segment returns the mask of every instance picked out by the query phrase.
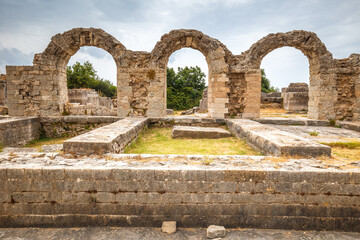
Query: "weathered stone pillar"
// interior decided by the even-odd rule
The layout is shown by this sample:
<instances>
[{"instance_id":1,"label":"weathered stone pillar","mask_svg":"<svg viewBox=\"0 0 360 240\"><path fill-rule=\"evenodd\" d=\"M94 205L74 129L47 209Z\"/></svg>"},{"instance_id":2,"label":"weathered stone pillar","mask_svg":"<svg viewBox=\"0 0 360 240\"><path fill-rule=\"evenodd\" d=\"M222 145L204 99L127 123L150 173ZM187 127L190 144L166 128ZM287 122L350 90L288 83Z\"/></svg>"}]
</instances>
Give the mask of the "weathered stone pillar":
<instances>
[{"instance_id":1,"label":"weathered stone pillar","mask_svg":"<svg viewBox=\"0 0 360 240\"><path fill-rule=\"evenodd\" d=\"M261 88L261 73L260 69L256 69L258 70L250 70L245 73L246 90L244 95L244 100L245 106L244 111L242 115L243 118L256 118L260 117L260 110Z\"/></svg>"}]
</instances>

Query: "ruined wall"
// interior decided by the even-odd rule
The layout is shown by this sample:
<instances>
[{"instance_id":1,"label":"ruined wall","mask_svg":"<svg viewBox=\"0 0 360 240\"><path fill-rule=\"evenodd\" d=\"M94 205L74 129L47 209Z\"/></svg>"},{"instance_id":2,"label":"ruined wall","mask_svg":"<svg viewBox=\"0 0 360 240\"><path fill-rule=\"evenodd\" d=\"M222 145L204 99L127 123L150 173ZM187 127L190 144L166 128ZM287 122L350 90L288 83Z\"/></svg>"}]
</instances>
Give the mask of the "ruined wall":
<instances>
[{"instance_id":1,"label":"ruined wall","mask_svg":"<svg viewBox=\"0 0 360 240\"><path fill-rule=\"evenodd\" d=\"M6 104L6 98L7 100L6 93L6 75L2 74L0 76L0 106L5 106Z\"/></svg>"},{"instance_id":2,"label":"ruined wall","mask_svg":"<svg viewBox=\"0 0 360 240\"><path fill-rule=\"evenodd\" d=\"M335 68L336 76L336 83L337 97L337 101L335 105L336 115L336 119L343 120L360 120L360 54L353 54L348 58L344 59L336 60L336 70Z\"/></svg>"},{"instance_id":3,"label":"ruined wall","mask_svg":"<svg viewBox=\"0 0 360 240\"><path fill-rule=\"evenodd\" d=\"M68 89L68 99L69 103L65 104L65 113L71 115L84 115L107 116L117 116L117 109L113 106L114 101L109 97L100 97L98 93L93 89Z\"/></svg>"},{"instance_id":4,"label":"ruined wall","mask_svg":"<svg viewBox=\"0 0 360 240\"><path fill-rule=\"evenodd\" d=\"M0 144L3 146L8 146L17 147L22 146L33 140L37 139L39 136L40 122L38 117L29 117L27 118L8 118L0 119Z\"/></svg>"},{"instance_id":5,"label":"ruined wall","mask_svg":"<svg viewBox=\"0 0 360 240\"><path fill-rule=\"evenodd\" d=\"M290 83L288 87L285 90L283 94L284 98L283 103L285 110L290 111L307 111L308 109L309 92L308 88L308 84L304 83Z\"/></svg>"},{"instance_id":6,"label":"ruined wall","mask_svg":"<svg viewBox=\"0 0 360 240\"><path fill-rule=\"evenodd\" d=\"M75 54L81 46L92 46L102 48L111 54L117 66L117 85L118 89L117 112L118 117L135 116L142 116L153 117L166 116L166 68L170 54L182 48L193 48L203 53L209 66L208 103L209 116L213 118L233 117L252 118L259 117L260 109L260 99L261 77L260 65L263 58L269 53L275 49L286 46L293 47L299 50L308 58L310 69L309 104L308 118L317 119L337 119L358 120L360 114L359 87L359 55L353 54L348 59L340 60L333 59L331 54L315 33L304 31L293 31L285 33L270 34L252 45L250 49L240 55L234 55L219 41L195 30L174 30L163 36L151 52L132 51L126 49L117 39L100 29L88 28L77 28L54 36L46 49L40 54L35 54L33 66L7 66L9 114L15 116L42 116L61 115L64 111L64 107L68 101L66 81L66 66L71 56Z\"/></svg>"},{"instance_id":7,"label":"ruined wall","mask_svg":"<svg viewBox=\"0 0 360 240\"><path fill-rule=\"evenodd\" d=\"M360 206L359 193L360 189L359 174L355 172L323 172L224 170L225 169L209 170L198 168L151 169L117 168L96 167L77 169L63 165L55 168L43 166L37 167L32 165L15 168L0 168L0 208L0 227L71 227L94 226L149 227L160 227L163 221L176 221L178 227L207 227L212 224L224 226L228 228L270 228L307 230L360 231Z\"/></svg>"}]
</instances>

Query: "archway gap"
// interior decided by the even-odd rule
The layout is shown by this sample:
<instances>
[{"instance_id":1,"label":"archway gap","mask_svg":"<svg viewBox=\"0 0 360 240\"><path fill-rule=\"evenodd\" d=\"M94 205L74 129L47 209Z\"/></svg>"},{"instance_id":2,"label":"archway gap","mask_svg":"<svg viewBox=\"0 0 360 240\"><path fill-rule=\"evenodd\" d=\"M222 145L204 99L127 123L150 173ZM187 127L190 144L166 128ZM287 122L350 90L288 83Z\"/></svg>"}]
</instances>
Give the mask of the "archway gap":
<instances>
[{"instance_id":1,"label":"archway gap","mask_svg":"<svg viewBox=\"0 0 360 240\"><path fill-rule=\"evenodd\" d=\"M205 74L205 87L207 88L209 84L209 68L208 63L204 54L198 50L188 47L184 47L179 49L172 52L168 59L167 68L173 68L176 74L178 73L178 68L193 67L200 67L201 72ZM201 99L204 97L203 94L204 91L202 91L199 101L194 107L202 107L200 112L205 113L208 111L208 105L207 90L205 99L206 103L201 103ZM168 98L167 94L168 90L167 88L168 82L167 84L168 79L166 79L166 104L168 107ZM193 98L197 100L197 97ZM181 110L187 110L186 108Z\"/></svg>"},{"instance_id":2,"label":"archway gap","mask_svg":"<svg viewBox=\"0 0 360 240\"><path fill-rule=\"evenodd\" d=\"M304 82L309 84L309 79L310 75L309 68L309 62L307 57L299 50L293 47L289 47L285 46L274 50L269 53L262 59L261 63L260 68L265 70L266 75L269 80L271 85L281 90L281 88L286 87L291 83L300 82Z\"/></svg>"}]
</instances>

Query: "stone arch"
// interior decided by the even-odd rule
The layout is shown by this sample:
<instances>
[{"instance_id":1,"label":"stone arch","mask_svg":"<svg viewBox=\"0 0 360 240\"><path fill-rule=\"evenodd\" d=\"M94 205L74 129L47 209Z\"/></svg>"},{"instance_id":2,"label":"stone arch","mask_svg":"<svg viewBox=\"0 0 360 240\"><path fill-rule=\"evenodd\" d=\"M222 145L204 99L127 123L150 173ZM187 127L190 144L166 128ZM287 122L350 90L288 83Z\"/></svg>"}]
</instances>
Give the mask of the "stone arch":
<instances>
[{"instance_id":1,"label":"stone arch","mask_svg":"<svg viewBox=\"0 0 360 240\"><path fill-rule=\"evenodd\" d=\"M52 90L51 96L53 112L58 112L60 115L64 110L64 105L68 102L67 87L66 67L69 60L82 46L92 46L100 48L108 52L113 58L116 64L117 68L119 68L120 60L126 49L121 43L112 36L101 29L91 28L75 28L61 34L57 34L51 38L51 40L46 49L40 54L36 54L34 58L34 66L43 69L51 70L45 74L47 76L41 84L49 86Z\"/></svg>"},{"instance_id":2,"label":"stone arch","mask_svg":"<svg viewBox=\"0 0 360 240\"><path fill-rule=\"evenodd\" d=\"M210 37L199 31L190 29L181 29L179 30L173 30L162 36L160 41L155 46L151 53L151 58L155 68L162 69L162 82L164 87L165 97L166 95L166 68L170 55L174 52L182 48L191 48L200 51L205 57L209 68L208 105L209 113L211 117L224 117L228 112L227 105L229 101L227 82L228 82L229 60L233 54L226 48L226 46L216 39ZM166 107L166 96L164 106Z\"/></svg>"},{"instance_id":3,"label":"stone arch","mask_svg":"<svg viewBox=\"0 0 360 240\"><path fill-rule=\"evenodd\" d=\"M51 40L46 49L40 54L35 56L34 63L55 65L56 66L60 66L69 61L70 57L74 55L81 47L86 46L92 46L100 48L108 52L114 59L117 65L120 58L127 49L115 38L101 29L91 28L75 28L61 34L57 34L51 38Z\"/></svg>"},{"instance_id":4,"label":"stone arch","mask_svg":"<svg viewBox=\"0 0 360 240\"><path fill-rule=\"evenodd\" d=\"M309 108L308 115L310 118L321 119L326 119L335 118L334 104L336 101L336 80L331 70L334 66L332 55L327 49L325 45L318 37L315 33L307 31L297 30L291 32L270 34L261 39L251 46L249 50L244 53L247 66L250 68L258 71L257 83L260 87L260 67L262 59L269 53L275 49L287 46L289 47L293 47L299 50L308 58L310 72L309 101ZM259 93L255 93L256 90L247 89L247 94L260 99ZM328 96L324 96L325 91ZM253 98L251 102L255 102Z\"/></svg>"}]
</instances>

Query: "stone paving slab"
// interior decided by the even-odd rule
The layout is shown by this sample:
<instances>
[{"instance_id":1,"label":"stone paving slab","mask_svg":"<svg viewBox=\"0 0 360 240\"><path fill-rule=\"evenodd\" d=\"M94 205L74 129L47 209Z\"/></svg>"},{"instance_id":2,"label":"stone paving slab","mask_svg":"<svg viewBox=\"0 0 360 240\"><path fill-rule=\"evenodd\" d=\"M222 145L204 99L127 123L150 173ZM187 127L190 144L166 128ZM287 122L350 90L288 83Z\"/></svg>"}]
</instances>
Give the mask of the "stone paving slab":
<instances>
[{"instance_id":1,"label":"stone paving slab","mask_svg":"<svg viewBox=\"0 0 360 240\"><path fill-rule=\"evenodd\" d=\"M98 239L116 240L121 239L142 240L156 239L163 240L199 240L206 239L206 230L202 228L179 228L176 233L170 235L165 233L162 233L159 228L146 228L134 227L130 228L110 227L87 227L85 228L4 228L0 229L0 238L4 240L23 239L49 239L53 240L72 239L77 239L100 240ZM252 240L261 240L265 239L270 240L286 239L290 240L307 239L331 239L354 240L360 238L360 233L352 232L317 231L276 230L274 229L226 229L227 233L224 239L233 240L243 239Z\"/></svg>"},{"instance_id":2,"label":"stone paving slab","mask_svg":"<svg viewBox=\"0 0 360 240\"><path fill-rule=\"evenodd\" d=\"M273 127L267 126L254 121L243 119L227 119L227 124L231 132L232 132L237 136L243 138L251 145L255 148L266 154L270 154L276 156L299 156L304 157L331 156L331 148L327 146L309 140L295 135L291 133L282 131Z\"/></svg>"},{"instance_id":3,"label":"stone paving slab","mask_svg":"<svg viewBox=\"0 0 360 240\"><path fill-rule=\"evenodd\" d=\"M208 138L212 139L217 138L223 138L230 137L233 135L228 131L227 130L220 128L208 127L204 127L184 126L174 126L172 130L172 138L193 138L197 139L202 138Z\"/></svg>"},{"instance_id":4,"label":"stone paving slab","mask_svg":"<svg viewBox=\"0 0 360 240\"><path fill-rule=\"evenodd\" d=\"M268 126L276 128L282 131L286 131L301 137L306 138L313 141L326 143L339 142L347 142L351 139L358 138L360 141L360 133L356 131L343 128L334 127L312 126L299 126L285 125L281 125L269 124ZM309 133L316 133L316 136L313 136Z\"/></svg>"},{"instance_id":5,"label":"stone paving slab","mask_svg":"<svg viewBox=\"0 0 360 240\"><path fill-rule=\"evenodd\" d=\"M122 152L127 145L134 139L135 139L148 122L148 118L126 118L116 122L96 129L68 140L64 141L63 146L63 151L66 153L70 153L78 155L103 154L109 152L118 153Z\"/></svg>"},{"instance_id":6,"label":"stone paving slab","mask_svg":"<svg viewBox=\"0 0 360 240\"><path fill-rule=\"evenodd\" d=\"M360 132L360 122L347 122L343 121L341 122L337 122L339 125L340 126L343 128L355 131Z\"/></svg>"},{"instance_id":7,"label":"stone paving slab","mask_svg":"<svg viewBox=\"0 0 360 240\"><path fill-rule=\"evenodd\" d=\"M262 118L254 119L254 121L264 124L268 124L287 125L296 125L315 126L329 126L329 121L319 120L310 119L294 118L287 118L275 117L273 118Z\"/></svg>"}]
</instances>

